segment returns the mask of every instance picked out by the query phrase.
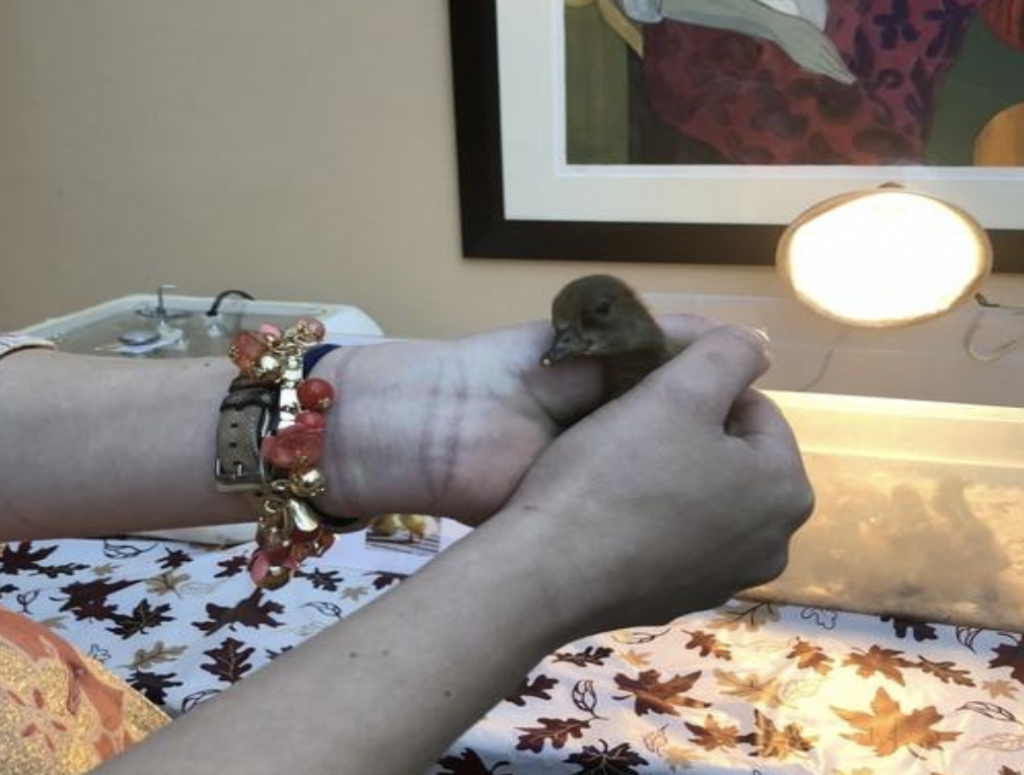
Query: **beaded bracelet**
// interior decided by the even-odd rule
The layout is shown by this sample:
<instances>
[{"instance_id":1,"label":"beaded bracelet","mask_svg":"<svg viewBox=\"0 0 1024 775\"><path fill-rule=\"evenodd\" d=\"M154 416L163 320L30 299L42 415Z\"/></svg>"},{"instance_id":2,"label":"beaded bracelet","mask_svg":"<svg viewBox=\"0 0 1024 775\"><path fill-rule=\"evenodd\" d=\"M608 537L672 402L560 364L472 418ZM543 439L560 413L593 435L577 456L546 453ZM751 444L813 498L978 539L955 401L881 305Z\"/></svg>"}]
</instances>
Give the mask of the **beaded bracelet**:
<instances>
[{"instance_id":1,"label":"beaded bracelet","mask_svg":"<svg viewBox=\"0 0 1024 775\"><path fill-rule=\"evenodd\" d=\"M259 504L255 550L248 566L255 585L272 590L286 584L305 558L322 555L333 544L334 532L361 527L361 520L329 517L316 510L310 500L326 490L323 474L317 466L323 454L326 424L325 413L334 402L334 389L327 381L307 376L314 363L330 349L320 344L326 332L319 320L303 318L284 331L265 324L256 331L241 331L233 337L228 355L241 372L231 391L258 389L265 398L267 389L277 395L266 421L254 426L259 453L257 496ZM224 405L230 405L231 393Z\"/></svg>"}]
</instances>

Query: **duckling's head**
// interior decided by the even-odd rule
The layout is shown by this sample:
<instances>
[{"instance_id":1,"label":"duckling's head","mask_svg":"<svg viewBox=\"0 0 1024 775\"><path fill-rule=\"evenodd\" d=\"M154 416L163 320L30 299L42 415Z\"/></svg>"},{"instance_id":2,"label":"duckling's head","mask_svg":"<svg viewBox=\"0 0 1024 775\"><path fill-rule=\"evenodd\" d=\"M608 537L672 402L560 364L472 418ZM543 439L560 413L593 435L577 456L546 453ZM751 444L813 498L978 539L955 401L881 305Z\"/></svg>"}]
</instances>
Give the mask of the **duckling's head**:
<instances>
[{"instance_id":1,"label":"duckling's head","mask_svg":"<svg viewBox=\"0 0 1024 775\"><path fill-rule=\"evenodd\" d=\"M607 356L658 348L664 346L664 335L637 294L619 278L609 275L590 275L573 281L564 287L555 298L552 307L552 321L555 332L554 343L540 361L545 367L574 356Z\"/></svg>"}]
</instances>

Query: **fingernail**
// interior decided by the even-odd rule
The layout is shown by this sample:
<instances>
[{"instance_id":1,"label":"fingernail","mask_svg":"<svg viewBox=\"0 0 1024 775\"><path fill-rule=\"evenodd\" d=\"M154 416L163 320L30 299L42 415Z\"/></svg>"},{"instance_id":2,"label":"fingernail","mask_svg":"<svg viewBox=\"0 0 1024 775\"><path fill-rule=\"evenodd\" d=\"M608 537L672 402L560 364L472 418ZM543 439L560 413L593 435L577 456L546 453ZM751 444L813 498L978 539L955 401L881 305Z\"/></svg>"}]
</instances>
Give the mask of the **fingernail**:
<instances>
[{"instance_id":1,"label":"fingernail","mask_svg":"<svg viewBox=\"0 0 1024 775\"><path fill-rule=\"evenodd\" d=\"M771 345L770 337L766 328L751 327L750 331L761 340L766 347Z\"/></svg>"}]
</instances>

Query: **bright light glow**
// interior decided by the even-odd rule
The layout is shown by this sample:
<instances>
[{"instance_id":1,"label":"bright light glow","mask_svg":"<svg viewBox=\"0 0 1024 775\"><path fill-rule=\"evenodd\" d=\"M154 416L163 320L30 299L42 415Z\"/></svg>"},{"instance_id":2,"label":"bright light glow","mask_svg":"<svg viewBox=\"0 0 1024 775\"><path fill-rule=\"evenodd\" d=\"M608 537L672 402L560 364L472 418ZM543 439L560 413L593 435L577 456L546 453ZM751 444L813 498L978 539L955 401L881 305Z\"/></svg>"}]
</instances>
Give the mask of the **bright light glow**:
<instances>
[{"instance_id":1,"label":"bright light glow","mask_svg":"<svg viewBox=\"0 0 1024 775\"><path fill-rule=\"evenodd\" d=\"M991 245L980 226L964 212L931 197L900 190L878 189L864 194L838 197L810 210L791 225L779 245L778 267L799 298L822 315L853 325L876 327L903 325L939 315L972 295L991 268Z\"/></svg>"}]
</instances>

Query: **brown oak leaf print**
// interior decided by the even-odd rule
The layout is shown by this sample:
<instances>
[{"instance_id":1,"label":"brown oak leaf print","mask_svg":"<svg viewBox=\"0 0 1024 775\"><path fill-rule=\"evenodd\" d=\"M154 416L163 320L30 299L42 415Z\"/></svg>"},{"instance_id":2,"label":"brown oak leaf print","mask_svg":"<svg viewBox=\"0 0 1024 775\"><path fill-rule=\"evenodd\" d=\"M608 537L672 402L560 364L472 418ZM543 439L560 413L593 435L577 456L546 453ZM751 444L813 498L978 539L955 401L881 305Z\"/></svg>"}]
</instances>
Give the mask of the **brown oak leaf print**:
<instances>
[{"instance_id":1,"label":"brown oak leaf print","mask_svg":"<svg viewBox=\"0 0 1024 775\"><path fill-rule=\"evenodd\" d=\"M563 748L570 738L578 739L582 737L584 730L589 729L592 719L564 719L538 718L539 727L517 727L518 731L523 732L516 746L516 750L528 750L534 753L542 753L546 742L550 742L551 746L556 749Z\"/></svg>"},{"instance_id":2,"label":"brown oak leaf print","mask_svg":"<svg viewBox=\"0 0 1024 775\"><path fill-rule=\"evenodd\" d=\"M554 662L567 662L582 668L589 665L598 666L603 666L605 660L613 654L613 650L606 647L600 647L588 646L584 650L575 653L565 652L556 652L554 656Z\"/></svg>"},{"instance_id":3,"label":"brown oak leaf print","mask_svg":"<svg viewBox=\"0 0 1024 775\"><path fill-rule=\"evenodd\" d=\"M202 652L211 658L213 662L201 664L201 668L215 676L220 680L232 684L237 682L253 668L249 660L255 650L253 647L244 648L244 643L228 636L219 647Z\"/></svg>"},{"instance_id":4,"label":"brown oak leaf print","mask_svg":"<svg viewBox=\"0 0 1024 775\"><path fill-rule=\"evenodd\" d=\"M546 700L551 700L551 695L547 692L560 682L556 679L550 678L544 675L539 675L532 679L528 676L522 680L518 688L511 694L505 697L506 701L521 707L525 705L525 698L530 697Z\"/></svg>"},{"instance_id":5,"label":"brown oak leaf print","mask_svg":"<svg viewBox=\"0 0 1024 775\"><path fill-rule=\"evenodd\" d=\"M707 751L713 751L720 748L725 749L732 749L738 746L740 739L738 727L731 725L720 725L713 716L707 714L704 725L683 722L693 735L692 741L702 748Z\"/></svg>"},{"instance_id":6,"label":"brown oak leaf print","mask_svg":"<svg viewBox=\"0 0 1024 775\"><path fill-rule=\"evenodd\" d=\"M682 696L691 689L701 675L701 671L696 671L684 676L677 675L667 681L660 681L661 673L656 670L647 670L642 672L634 679L620 673L615 676L615 681L619 688L634 696L636 714L641 716L651 712L670 715L679 715L675 707L705 708L710 707L710 703ZM628 695L614 697L616 699L627 699Z\"/></svg>"},{"instance_id":7,"label":"brown oak leaf print","mask_svg":"<svg viewBox=\"0 0 1024 775\"><path fill-rule=\"evenodd\" d=\"M509 764L505 761L499 761L489 769L477 752L470 748L465 748L460 755L450 755L443 758L437 763L444 769L437 775L512 775L507 771L502 769Z\"/></svg>"},{"instance_id":8,"label":"brown oak leaf print","mask_svg":"<svg viewBox=\"0 0 1024 775\"><path fill-rule=\"evenodd\" d=\"M188 650L186 646L168 647L159 639L151 649L137 649L130 663L125 666L132 669L147 669L156 664L174 661Z\"/></svg>"},{"instance_id":9,"label":"brown oak leaf print","mask_svg":"<svg viewBox=\"0 0 1024 775\"><path fill-rule=\"evenodd\" d=\"M957 685L973 687L975 683L970 677L969 671L956 668L953 661L932 661L920 655L918 665L924 673L934 676L944 683L952 683Z\"/></svg>"},{"instance_id":10,"label":"brown oak leaf print","mask_svg":"<svg viewBox=\"0 0 1024 775\"><path fill-rule=\"evenodd\" d=\"M777 607L769 603L759 603L755 604L734 604L723 607L716 611L716 618L708 625L714 629L738 630L744 628L749 631L755 631L772 622L780 620L781 615Z\"/></svg>"},{"instance_id":11,"label":"brown oak leaf print","mask_svg":"<svg viewBox=\"0 0 1024 775\"><path fill-rule=\"evenodd\" d=\"M857 731L853 733L843 733L844 737L862 746L873 748L877 756L889 756L904 746L913 752L915 748L930 750L939 749L944 743L953 741L962 733L937 730L931 728L945 718L932 706L920 708L908 714L903 712L899 704L882 688L878 688L870 708L870 712L831 707L832 711Z\"/></svg>"},{"instance_id":12,"label":"brown oak leaf print","mask_svg":"<svg viewBox=\"0 0 1024 775\"><path fill-rule=\"evenodd\" d=\"M1012 667L1011 677L1024 685L1024 635L1020 635L1013 643L1001 644L992 650L997 656L989 662L989 667Z\"/></svg>"},{"instance_id":13,"label":"brown oak leaf print","mask_svg":"<svg viewBox=\"0 0 1024 775\"><path fill-rule=\"evenodd\" d=\"M883 648L873 644L867 652L857 649L854 653L850 653L842 665L847 666L856 666L858 675L863 678L869 678L879 673L899 684L904 686L904 680L901 669L914 667L915 663L902 658L903 651Z\"/></svg>"}]
</instances>

